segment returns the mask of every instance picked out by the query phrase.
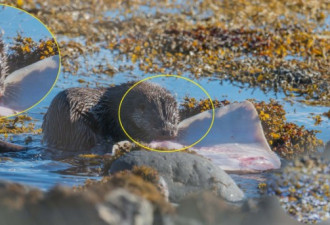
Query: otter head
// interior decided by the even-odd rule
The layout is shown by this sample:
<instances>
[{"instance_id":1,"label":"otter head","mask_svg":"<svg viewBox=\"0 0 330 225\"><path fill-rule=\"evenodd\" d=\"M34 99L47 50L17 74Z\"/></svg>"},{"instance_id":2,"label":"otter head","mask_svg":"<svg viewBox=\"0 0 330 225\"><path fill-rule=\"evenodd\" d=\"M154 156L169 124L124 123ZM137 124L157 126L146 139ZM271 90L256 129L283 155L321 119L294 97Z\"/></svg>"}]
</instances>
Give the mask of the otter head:
<instances>
[{"instance_id":1,"label":"otter head","mask_svg":"<svg viewBox=\"0 0 330 225\"><path fill-rule=\"evenodd\" d=\"M179 114L176 100L170 92L156 84L148 82L142 82L133 88L127 95L122 103L121 114L122 123L126 131L133 139L141 141L148 142L155 140L173 139L177 135L178 131L177 127L179 119Z\"/></svg>"}]
</instances>

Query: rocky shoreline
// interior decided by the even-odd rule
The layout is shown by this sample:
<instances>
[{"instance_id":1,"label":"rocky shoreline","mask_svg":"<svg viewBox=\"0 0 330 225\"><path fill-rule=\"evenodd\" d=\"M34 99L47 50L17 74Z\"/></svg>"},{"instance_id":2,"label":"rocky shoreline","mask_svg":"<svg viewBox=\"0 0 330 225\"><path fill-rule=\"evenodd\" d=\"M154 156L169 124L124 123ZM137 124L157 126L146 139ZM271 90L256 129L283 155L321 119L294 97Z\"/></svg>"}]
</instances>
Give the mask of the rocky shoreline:
<instances>
[{"instance_id":1,"label":"rocky shoreline","mask_svg":"<svg viewBox=\"0 0 330 225\"><path fill-rule=\"evenodd\" d=\"M48 224L94 224L107 225L112 224L161 225L181 225L185 224L204 225L219 225L226 224L235 225L266 224L275 225L279 224L296 225L301 224L283 210L276 196L267 196L259 199L245 199L243 193L226 173L206 159L195 154L180 152L167 154L156 152L149 152L143 150L129 152L112 163L110 170L111 176L105 176L101 181L87 180L85 185L72 188L60 186L56 186L46 193L34 188L4 181L0 182L0 216L3 222L8 225L29 224L33 225L44 224L46 220ZM330 223L329 219L320 224L325 225Z\"/></svg>"},{"instance_id":2,"label":"rocky shoreline","mask_svg":"<svg viewBox=\"0 0 330 225\"><path fill-rule=\"evenodd\" d=\"M275 173L275 179L270 181L269 182L269 194L273 194L277 196L282 206L288 214L300 221L306 223L317 223L323 220L329 220L330 216L330 170L330 165L329 148L326 148L323 154L319 153L301 156L293 160L288 162L286 166L277 173Z\"/></svg>"}]
</instances>

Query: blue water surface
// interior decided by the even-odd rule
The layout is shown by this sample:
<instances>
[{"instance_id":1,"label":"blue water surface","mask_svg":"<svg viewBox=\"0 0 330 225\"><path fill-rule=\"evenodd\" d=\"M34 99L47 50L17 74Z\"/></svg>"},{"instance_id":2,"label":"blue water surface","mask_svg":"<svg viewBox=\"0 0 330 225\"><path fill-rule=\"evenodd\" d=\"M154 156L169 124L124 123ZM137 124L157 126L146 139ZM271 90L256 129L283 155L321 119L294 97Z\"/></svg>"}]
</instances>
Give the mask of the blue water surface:
<instances>
[{"instance_id":1,"label":"blue water surface","mask_svg":"<svg viewBox=\"0 0 330 225\"><path fill-rule=\"evenodd\" d=\"M34 41L38 41L41 39L50 38L52 37L50 33L46 27L37 19L28 13L13 7L8 6L0 5L0 31L3 35L3 40L8 44L12 43L12 38L18 35L19 32L22 36L27 37L31 37Z\"/></svg>"}]
</instances>

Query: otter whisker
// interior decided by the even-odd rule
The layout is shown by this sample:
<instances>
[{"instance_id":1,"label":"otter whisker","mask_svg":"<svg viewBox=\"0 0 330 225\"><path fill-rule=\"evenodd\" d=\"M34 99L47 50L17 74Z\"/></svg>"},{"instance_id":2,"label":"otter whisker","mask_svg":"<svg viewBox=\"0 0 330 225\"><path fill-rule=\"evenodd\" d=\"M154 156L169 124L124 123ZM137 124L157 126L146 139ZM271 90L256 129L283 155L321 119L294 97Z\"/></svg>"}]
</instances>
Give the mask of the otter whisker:
<instances>
[{"instance_id":1,"label":"otter whisker","mask_svg":"<svg viewBox=\"0 0 330 225\"><path fill-rule=\"evenodd\" d=\"M6 99L10 99L11 101L15 101L15 99L19 97L19 94L20 88L18 87L14 84L7 84L6 88L5 86L5 91L3 97Z\"/></svg>"}]
</instances>

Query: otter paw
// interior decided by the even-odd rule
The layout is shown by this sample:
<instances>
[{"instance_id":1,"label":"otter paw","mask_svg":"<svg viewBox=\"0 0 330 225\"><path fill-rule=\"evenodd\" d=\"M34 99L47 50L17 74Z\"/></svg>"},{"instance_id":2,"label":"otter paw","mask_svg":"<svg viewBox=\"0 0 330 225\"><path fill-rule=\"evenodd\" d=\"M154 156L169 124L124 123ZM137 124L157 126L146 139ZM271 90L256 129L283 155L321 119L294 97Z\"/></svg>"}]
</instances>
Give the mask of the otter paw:
<instances>
[{"instance_id":1,"label":"otter paw","mask_svg":"<svg viewBox=\"0 0 330 225\"><path fill-rule=\"evenodd\" d=\"M125 140L126 141L121 141L116 143L116 144L113 145L112 150L112 155L115 155L118 151L125 152L130 152L135 145L135 144L129 141Z\"/></svg>"}]
</instances>

